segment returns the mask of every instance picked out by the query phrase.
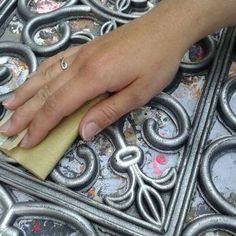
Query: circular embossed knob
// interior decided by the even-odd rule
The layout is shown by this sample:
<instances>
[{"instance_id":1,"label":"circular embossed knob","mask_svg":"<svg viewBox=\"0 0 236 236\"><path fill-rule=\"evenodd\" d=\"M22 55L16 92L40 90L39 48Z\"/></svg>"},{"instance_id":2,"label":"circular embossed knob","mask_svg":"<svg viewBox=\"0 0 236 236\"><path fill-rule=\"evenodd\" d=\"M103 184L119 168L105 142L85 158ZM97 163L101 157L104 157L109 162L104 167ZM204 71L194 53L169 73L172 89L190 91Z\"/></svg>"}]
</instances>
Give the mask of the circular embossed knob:
<instances>
[{"instance_id":1,"label":"circular embossed knob","mask_svg":"<svg viewBox=\"0 0 236 236\"><path fill-rule=\"evenodd\" d=\"M0 86L10 81L12 77L12 73L10 69L8 67L4 66L1 65L0 68Z\"/></svg>"}]
</instances>

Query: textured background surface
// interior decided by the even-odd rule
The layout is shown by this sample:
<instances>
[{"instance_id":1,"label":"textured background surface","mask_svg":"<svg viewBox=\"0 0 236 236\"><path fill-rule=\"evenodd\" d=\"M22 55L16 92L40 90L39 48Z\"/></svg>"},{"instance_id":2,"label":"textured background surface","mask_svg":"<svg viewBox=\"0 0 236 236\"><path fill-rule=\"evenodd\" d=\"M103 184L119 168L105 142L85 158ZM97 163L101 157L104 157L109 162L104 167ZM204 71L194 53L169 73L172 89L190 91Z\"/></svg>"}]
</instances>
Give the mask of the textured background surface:
<instances>
[{"instance_id":1,"label":"textured background surface","mask_svg":"<svg viewBox=\"0 0 236 236\"><path fill-rule=\"evenodd\" d=\"M78 138L65 154L45 183L37 180L15 163L7 159L4 155L0 156L0 235L31 235L171 235L194 235L236 235L236 158L235 123L229 110L236 113L234 84L236 68L233 58L233 51L235 32L233 28L223 30L209 37L216 45L213 60L205 68L201 68L201 63L209 53L204 42L193 45L183 58L183 62L193 65L192 71L188 72L182 63L180 71L166 93L155 98L148 104L130 113L89 142L84 142ZM71 29L71 35L81 31L94 37L107 33L118 25L144 13L159 2L145 1L141 5L134 1L110 1L90 0L83 3L97 9L96 14L91 11L83 11L70 19L64 14L60 21L66 21ZM31 1L19 1L18 7L15 1L0 0L1 41L13 41L22 43L22 28L31 23L21 11L22 8L28 11L42 13L58 10L65 4L79 4L74 1L35 0ZM43 49L61 39L58 29L59 20L50 19L51 27L33 28L32 38L37 46L35 51L39 64L46 54L38 56L37 48ZM28 65L21 55L10 55L3 48L0 52L0 64L12 69L19 84L24 82L29 71ZM0 95L4 98L3 86L0 86ZM78 39L69 44L77 44L82 42Z\"/></svg>"}]
</instances>

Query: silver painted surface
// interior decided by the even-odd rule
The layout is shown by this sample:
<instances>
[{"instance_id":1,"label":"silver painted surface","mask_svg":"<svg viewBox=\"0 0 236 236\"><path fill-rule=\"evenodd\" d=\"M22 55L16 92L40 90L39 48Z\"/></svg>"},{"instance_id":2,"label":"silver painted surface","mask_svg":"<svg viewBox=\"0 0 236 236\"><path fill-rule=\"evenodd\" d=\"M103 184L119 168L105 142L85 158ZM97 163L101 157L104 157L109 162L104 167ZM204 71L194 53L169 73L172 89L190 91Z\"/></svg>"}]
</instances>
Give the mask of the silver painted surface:
<instances>
[{"instance_id":1,"label":"silver painted surface","mask_svg":"<svg viewBox=\"0 0 236 236\"><path fill-rule=\"evenodd\" d=\"M34 54L31 49L27 46L20 43L19 43L7 41L3 42L0 42L0 64L1 68L5 68L3 75L2 73L3 78L6 74L10 74L7 76L12 77L3 82L0 86L0 99L3 100L7 94L13 91L22 84L24 83L27 78L27 75L32 72L36 70L37 66L37 60ZM15 73L15 71L13 70L8 62L8 58L9 56L17 58L24 61L22 62L27 64L27 70L28 74Z\"/></svg>"},{"instance_id":2,"label":"silver painted surface","mask_svg":"<svg viewBox=\"0 0 236 236\"><path fill-rule=\"evenodd\" d=\"M225 89L230 82L224 82L230 60L236 32L232 29L223 32L218 39L212 70L208 67L204 74L197 68L193 74L179 74L176 87L174 84L168 92L155 97L145 106L131 112L97 136L90 142L85 142L78 138L68 150L45 182L40 181L33 177L6 156L0 155L0 197L0 235L18 235L23 232L27 235L39 234L44 235L61 235L66 235L74 236L83 231L82 235L161 235L172 236L185 235L190 236L200 234L208 236L234 234L236 198L234 196L235 182L231 180L230 184L217 181L218 168L222 167L219 173L225 173L230 164L235 172L234 155L235 141L234 130L227 120L236 113L234 103L234 86ZM76 5L72 7L59 9L51 13L39 14L27 23L15 16L2 38L19 42L22 27L35 19L41 23L45 16L53 20L54 25L63 21L67 23L69 43L76 44L83 44L118 27L120 23L138 17L131 13L133 9L144 9L145 1L112 1L108 2L115 7L110 16L106 10L92 5L93 12L84 14L85 19L73 20L63 14L71 9L90 9L89 7ZM54 38L48 37L55 31L39 29L43 34L36 33L38 38L32 36L34 30L39 31L34 25L28 34L43 51L46 44L54 42ZM223 112L219 102L217 108L218 97L226 98L222 105L227 104L231 109L232 115ZM12 60L12 55L3 54L3 60ZM63 12L61 21L51 17ZM214 231L216 225L224 234ZM12 190L6 183L17 188ZM231 159L225 157L227 153L231 155ZM224 194L229 185L228 195ZM18 70L16 65L11 72ZM48 27L47 23L43 23L44 27Z\"/></svg>"}]
</instances>

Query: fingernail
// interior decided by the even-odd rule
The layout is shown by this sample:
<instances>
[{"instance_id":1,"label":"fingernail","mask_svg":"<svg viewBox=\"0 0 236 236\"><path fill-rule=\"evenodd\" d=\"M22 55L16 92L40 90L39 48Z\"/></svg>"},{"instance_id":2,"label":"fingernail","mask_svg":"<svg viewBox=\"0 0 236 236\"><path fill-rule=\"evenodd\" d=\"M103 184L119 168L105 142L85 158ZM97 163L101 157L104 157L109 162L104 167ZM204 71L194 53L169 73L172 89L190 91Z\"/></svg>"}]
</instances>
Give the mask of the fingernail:
<instances>
[{"instance_id":1,"label":"fingernail","mask_svg":"<svg viewBox=\"0 0 236 236\"><path fill-rule=\"evenodd\" d=\"M24 148L28 147L29 140L29 136L27 133L22 140L20 144L20 147Z\"/></svg>"},{"instance_id":2,"label":"fingernail","mask_svg":"<svg viewBox=\"0 0 236 236\"><path fill-rule=\"evenodd\" d=\"M82 135L83 139L89 141L87 140L91 140L96 134L98 134L101 130L95 122L91 122L86 125L85 126L82 130Z\"/></svg>"},{"instance_id":3,"label":"fingernail","mask_svg":"<svg viewBox=\"0 0 236 236\"><path fill-rule=\"evenodd\" d=\"M9 98L4 101L3 101L2 105L3 103L3 106L7 106L6 107L10 105L14 102L15 98L15 94L13 94L15 93L11 94Z\"/></svg>"},{"instance_id":4,"label":"fingernail","mask_svg":"<svg viewBox=\"0 0 236 236\"><path fill-rule=\"evenodd\" d=\"M0 127L0 133L7 133L7 132L10 128L11 124L11 120L8 120L7 122Z\"/></svg>"}]
</instances>

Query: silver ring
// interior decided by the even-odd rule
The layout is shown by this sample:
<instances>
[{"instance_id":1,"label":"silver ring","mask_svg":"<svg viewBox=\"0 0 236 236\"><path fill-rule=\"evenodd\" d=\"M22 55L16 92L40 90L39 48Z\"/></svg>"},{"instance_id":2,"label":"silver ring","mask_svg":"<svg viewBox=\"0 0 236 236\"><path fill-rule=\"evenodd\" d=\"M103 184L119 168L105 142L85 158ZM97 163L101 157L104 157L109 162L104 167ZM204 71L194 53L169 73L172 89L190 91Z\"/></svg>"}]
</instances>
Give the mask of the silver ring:
<instances>
[{"instance_id":1,"label":"silver ring","mask_svg":"<svg viewBox=\"0 0 236 236\"><path fill-rule=\"evenodd\" d=\"M60 61L60 66L62 70L66 70L68 67L68 65L63 56L62 58L61 56Z\"/></svg>"}]
</instances>

